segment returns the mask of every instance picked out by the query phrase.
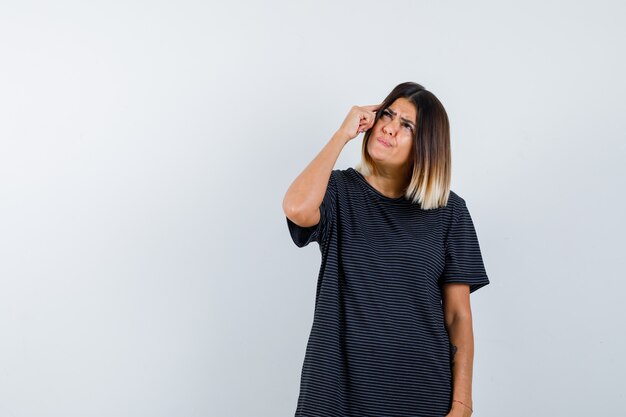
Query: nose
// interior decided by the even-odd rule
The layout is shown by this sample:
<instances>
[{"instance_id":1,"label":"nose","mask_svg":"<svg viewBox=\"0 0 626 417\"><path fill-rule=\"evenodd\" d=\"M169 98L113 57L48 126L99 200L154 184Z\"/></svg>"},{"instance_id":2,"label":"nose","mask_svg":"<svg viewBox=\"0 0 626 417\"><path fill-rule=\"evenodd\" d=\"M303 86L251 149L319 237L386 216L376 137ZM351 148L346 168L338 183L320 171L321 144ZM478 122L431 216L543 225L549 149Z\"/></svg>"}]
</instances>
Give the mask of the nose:
<instances>
[{"instance_id":1,"label":"nose","mask_svg":"<svg viewBox=\"0 0 626 417\"><path fill-rule=\"evenodd\" d=\"M383 133L393 135L397 130L396 125L395 127L394 121L389 121L388 123L384 125L382 129L383 131Z\"/></svg>"}]
</instances>

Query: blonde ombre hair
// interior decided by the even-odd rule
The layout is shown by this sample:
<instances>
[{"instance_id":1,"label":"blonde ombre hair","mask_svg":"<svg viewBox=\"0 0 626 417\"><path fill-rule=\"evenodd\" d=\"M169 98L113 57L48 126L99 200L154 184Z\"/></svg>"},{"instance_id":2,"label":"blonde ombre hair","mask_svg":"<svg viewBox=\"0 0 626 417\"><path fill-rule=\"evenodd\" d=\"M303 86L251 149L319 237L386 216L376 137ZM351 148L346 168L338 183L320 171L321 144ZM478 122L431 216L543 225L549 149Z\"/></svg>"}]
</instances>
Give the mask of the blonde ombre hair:
<instances>
[{"instance_id":1,"label":"blonde ombre hair","mask_svg":"<svg viewBox=\"0 0 626 417\"><path fill-rule=\"evenodd\" d=\"M405 82L395 87L384 100L376 113L374 124L378 121L383 111L399 98L404 98L413 103L417 111L417 124L414 137L409 171L411 175L405 194L406 199L418 204L425 210L439 208L447 205L450 190L451 176L451 154L449 121L446 111L441 103L434 95L419 84L412 82ZM365 134L362 143L361 160L354 168L364 176L379 175L375 163L367 151L367 145L373 129L369 129Z\"/></svg>"}]
</instances>

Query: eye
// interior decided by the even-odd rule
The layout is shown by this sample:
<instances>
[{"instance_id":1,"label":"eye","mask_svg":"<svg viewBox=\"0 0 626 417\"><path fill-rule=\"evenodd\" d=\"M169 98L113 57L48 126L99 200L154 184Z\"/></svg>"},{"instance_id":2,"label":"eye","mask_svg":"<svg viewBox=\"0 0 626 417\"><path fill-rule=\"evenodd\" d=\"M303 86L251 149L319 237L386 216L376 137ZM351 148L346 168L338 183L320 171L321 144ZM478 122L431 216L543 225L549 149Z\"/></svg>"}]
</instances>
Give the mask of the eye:
<instances>
[{"instance_id":1,"label":"eye","mask_svg":"<svg viewBox=\"0 0 626 417\"><path fill-rule=\"evenodd\" d=\"M407 128L407 130L408 128L410 132L413 132L413 130L410 124L406 123L404 123L403 126Z\"/></svg>"},{"instance_id":2,"label":"eye","mask_svg":"<svg viewBox=\"0 0 626 417\"><path fill-rule=\"evenodd\" d=\"M386 109L382 112L382 116L385 116L390 117L391 115L387 109Z\"/></svg>"}]
</instances>

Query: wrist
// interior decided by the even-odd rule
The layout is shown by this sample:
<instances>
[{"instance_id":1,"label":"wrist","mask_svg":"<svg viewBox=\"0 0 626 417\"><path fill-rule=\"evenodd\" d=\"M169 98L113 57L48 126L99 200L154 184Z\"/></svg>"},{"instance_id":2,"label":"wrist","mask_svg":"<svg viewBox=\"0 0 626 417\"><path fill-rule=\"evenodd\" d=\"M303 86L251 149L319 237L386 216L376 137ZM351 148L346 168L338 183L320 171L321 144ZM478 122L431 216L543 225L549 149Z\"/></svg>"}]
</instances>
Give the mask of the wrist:
<instances>
[{"instance_id":1,"label":"wrist","mask_svg":"<svg viewBox=\"0 0 626 417\"><path fill-rule=\"evenodd\" d=\"M350 139L349 135L346 134L340 130L339 130L335 132L335 133L330 140L339 142L344 145L348 143Z\"/></svg>"},{"instance_id":2,"label":"wrist","mask_svg":"<svg viewBox=\"0 0 626 417\"><path fill-rule=\"evenodd\" d=\"M459 410L463 409L470 412L473 412L473 405L472 401L463 400L453 399L452 403L451 410L454 410L459 409Z\"/></svg>"}]
</instances>

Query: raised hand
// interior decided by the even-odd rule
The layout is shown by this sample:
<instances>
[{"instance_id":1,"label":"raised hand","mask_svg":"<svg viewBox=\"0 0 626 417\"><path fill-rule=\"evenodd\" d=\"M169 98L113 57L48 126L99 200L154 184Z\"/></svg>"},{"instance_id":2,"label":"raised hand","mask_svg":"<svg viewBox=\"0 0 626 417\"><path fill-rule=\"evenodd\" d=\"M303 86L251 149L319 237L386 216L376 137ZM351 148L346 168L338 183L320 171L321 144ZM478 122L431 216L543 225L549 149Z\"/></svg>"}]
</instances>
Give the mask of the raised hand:
<instances>
[{"instance_id":1,"label":"raised hand","mask_svg":"<svg viewBox=\"0 0 626 417\"><path fill-rule=\"evenodd\" d=\"M380 103L376 105L356 106L352 107L349 112L338 131L346 138L346 141L352 140L361 133L365 132L373 126L376 112L380 107Z\"/></svg>"}]
</instances>

